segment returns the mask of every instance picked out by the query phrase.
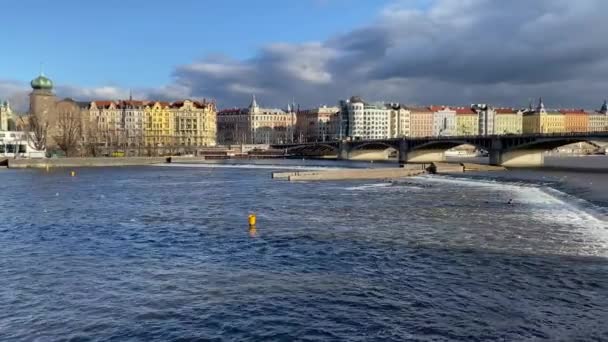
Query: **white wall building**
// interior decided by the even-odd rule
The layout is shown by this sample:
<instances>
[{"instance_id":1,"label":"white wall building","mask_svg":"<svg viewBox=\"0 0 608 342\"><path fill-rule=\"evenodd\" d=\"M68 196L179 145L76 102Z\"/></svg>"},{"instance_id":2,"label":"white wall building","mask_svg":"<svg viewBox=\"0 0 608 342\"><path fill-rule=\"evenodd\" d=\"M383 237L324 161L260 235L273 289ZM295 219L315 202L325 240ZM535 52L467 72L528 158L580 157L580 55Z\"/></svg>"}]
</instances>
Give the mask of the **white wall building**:
<instances>
[{"instance_id":1,"label":"white wall building","mask_svg":"<svg viewBox=\"0 0 608 342\"><path fill-rule=\"evenodd\" d=\"M6 131L15 128L9 127L12 125L12 121L14 120L12 111L10 107L10 105L8 101L3 101L5 102L0 101L0 131Z\"/></svg>"},{"instance_id":2,"label":"white wall building","mask_svg":"<svg viewBox=\"0 0 608 342\"><path fill-rule=\"evenodd\" d=\"M479 131L479 135L491 135L495 134L495 124L496 112L494 108L485 104L475 104L471 105L471 109L475 111L478 115L479 122L478 125Z\"/></svg>"},{"instance_id":3,"label":"white wall building","mask_svg":"<svg viewBox=\"0 0 608 342\"><path fill-rule=\"evenodd\" d=\"M431 109L433 112L433 136L452 136L456 135L456 111L448 107L444 107L432 106Z\"/></svg>"},{"instance_id":4,"label":"white wall building","mask_svg":"<svg viewBox=\"0 0 608 342\"><path fill-rule=\"evenodd\" d=\"M392 103L387 105L390 111L390 138L397 138L410 136L411 133L410 128L410 117L411 111L399 104Z\"/></svg>"},{"instance_id":5,"label":"white wall building","mask_svg":"<svg viewBox=\"0 0 608 342\"><path fill-rule=\"evenodd\" d=\"M17 153L17 157L26 158L45 158L45 151L36 150L32 144L33 138L28 139L26 132L14 131L0 131L0 157L7 157L14 158Z\"/></svg>"},{"instance_id":6,"label":"white wall building","mask_svg":"<svg viewBox=\"0 0 608 342\"><path fill-rule=\"evenodd\" d=\"M385 104L370 104L366 103L359 97L351 97L351 99L345 103L348 114L348 136L354 139L361 139L365 140L390 138L390 129L390 120L391 110L387 108Z\"/></svg>"}]
</instances>

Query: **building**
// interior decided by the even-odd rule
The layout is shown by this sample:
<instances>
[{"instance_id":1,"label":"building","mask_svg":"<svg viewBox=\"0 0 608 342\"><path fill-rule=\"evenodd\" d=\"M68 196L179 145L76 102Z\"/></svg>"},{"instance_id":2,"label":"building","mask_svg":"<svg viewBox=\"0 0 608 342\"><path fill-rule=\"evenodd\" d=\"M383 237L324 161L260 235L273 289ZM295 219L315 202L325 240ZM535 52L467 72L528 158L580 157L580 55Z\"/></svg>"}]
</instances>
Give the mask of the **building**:
<instances>
[{"instance_id":1,"label":"building","mask_svg":"<svg viewBox=\"0 0 608 342\"><path fill-rule=\"evenodd\" d=\"M471 108L462 108L456 108L456 135L461 136L467 136L476 135L480 134L479 123L481 122L479 113ZM493 119L492 121L492 131L493 129Z\"/></svg>"},{"instance_id":2,"label":"building","mask_svg":"<svg viewBox=\"0 0 608 342\"><path fill-rule=\"evenodd\" d=\"M15 118L8 101L3 101L5 102L0 101L0 131L6 131L15 130Z\"/></svg>"},{"instance_id":3,"label":"building","mask_svg":"<svg viewBox=\"0 0 608 342\"><path fill-rule=\"evenodd\" d=\"M434 120L433 113L428 107L411 107L407 109L410 111L410 137L429 137L433 135L433 124Z\"/></svg>"},{"instance_id":4,"label":"building","mask_svg":"<svg viewBox=\"0 0 608 342\"><path fill-rule=\"evenodd\" d=\"M390 118L389 125L390 129L389 138L398 138L410 136L410 119L411 112L405 107L397 103L392 103L387 105L387 107L390 111Z\"/></svg>"},{"instance_id":5,"label":"building","mask_svg":"<svg viewBox=\"0 0 608 342\"><path fill-rule=\"evenodd\" d=\"M558 111L564 116L564 132L589 132L589 115L585 110L581 109L567 109Z\"/></svg>"},{"instance_id":6,"label":"building","mask_svg":"<svg viewBox=\"0 0 608 342\"><path fill-rule=\"evenodd\" d=\"M277 144L290 142L294 142L294 137L296 125L296 114L292 106L288 106L286 111L275 108L264 108L259 106L254 95L251 103L248 108L235 108L220 111L217 115L218 137L219 144Z\"/></svg>"},{"instance_id":7,"label":"building","mask_svg":"<svg viewBox=\"0 0 608 342\"><path fill-rule=\"evenodd\" d=\"M383 104L370 104L365 102L359 97L353 96L345 104L345 108L348 114L348 137L355 139L369 140L390 138L390 109Z\"/></svg>"},{"instance_id":8,"label":"building","mask_svg":"<svg viewBox=\"0 0 608 342\"><path fill-rule=\"evenodd\" d=\"M204 100L202 102L186 100L185 101L175 102L170 104L169 109L174 120L174 128L178 146L185 147L210 146L216 146L216 140L217 126L216 117L217 116L215 103Z\"/></svg>"},{"instance_id":9,"label":"building","mask_svg":"<svg viewBox=\"0 0 608 342\"><path fill-rule=\"evenodd\" d=\"M12 158L16 157L31 158L45 158L45 150L37 150L30 142L34 137L28 137L28 132L18 131L10 131L0 130L0 157L5 157ZM30 133L31 136L34 133Z\"/></svg>"},{"instance_id":10,"label":"building","mask_svg":"<svg viewBox=\"0 0 608 342\"><path fill-rule=\"evenodd\" d=\"M558 111L547 111L541 98L539 100L539 104L535 110L530 110L530 109L523 114L522 123L522 129L523 133L561 133L565 132L565 116Z\"/></svg>"},{"instance_id":11,"label":"building","mask_svg":"<svg viewBox=\"0 0 608 342\"><path fill-rule=\"evenodd\" d=\"M599 111L590 112L588 118L589 122L588 124L588 128L590 132L595 132L608 131L608 104L605 100Z\"/></svg>"},{"instance_id":12,"label":"building","mask_svg":"<svg viewBox=\"0 0 608 342\"><path fill-rule=\"evenodd\" d=\"M316 108L298 111L297 112L295 140L299 142L311 142L335 140L339 139L340 107L335 107L322 106Z\"/></svg>"},{"instance_id":13,"label":"building","mask_svg":"<svg viewBox=\"0 0 608 342\"><path fill-rule=\"evenodd\" d=\"M433 136L452 136L456 135L456 111L446 106L431 106L430 108L433 113Z\"/></svg>"},{"instance_id":14,"label":"building","mask_svg":"<svg viewBox=\"0 0 608 342\"><path fill-rule=\"evenodd\" d=\"M495 113L494 128L494 134L500 135L513 134L522 134L522 119L523 111L510 108L494 108Z\"/></svg>"},{"instance_id":15,"label":"building","mask_svg":"<svg viewBox=\"0 0 608 342\"><path fill-rule=\"evenodd\" d=\"M477 113L478 117L478 135L492 135L496 134L495 125L496 116L496 112L494 108L485 104L475 104L471 105L471 109Z\"/></svg>"},{"instance_id":16,"label":"building","mask_svg":"<svg viewBox=\"0 0 608 342\"><path fill-rule=\"evenodd\" d=\"M146 101L133 100L131 96L130 96L129 100L122 100L117 102L117 108L120 112L121 124L120 130L124 133L126 142L129 147L138 148L144 145L145 109Z\"/></svg>"},{"instance_id":17,"label":"building","mask_svg":"<svg viewBox=\"0 0 608 342\"><path fill-rule=\"evenodd\" d=\"M174 134L175 128L175 122L172 111L170 110L168 102L160 101L156 101L152 102L148 102L144 108L144 145L151 148L172 148L177 146L177 140Z\"/></svg>"}]
</instances>

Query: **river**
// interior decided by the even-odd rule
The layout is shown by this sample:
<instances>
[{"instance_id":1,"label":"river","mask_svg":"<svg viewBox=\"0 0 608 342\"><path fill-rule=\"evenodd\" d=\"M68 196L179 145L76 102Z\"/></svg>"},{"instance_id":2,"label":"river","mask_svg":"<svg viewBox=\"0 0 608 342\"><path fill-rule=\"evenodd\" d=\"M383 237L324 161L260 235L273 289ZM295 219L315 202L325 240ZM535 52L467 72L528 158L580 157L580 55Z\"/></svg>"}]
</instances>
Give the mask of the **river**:
<instances>
[{"instance_id":1,"label":"river","mask_svg":"<svg viewBox=\"0 0 608 342\"><path fill-rule=\"evenodd\" d=\"M292 183L270 180L270 171L316 167L365 167L371 164L311 161L267 161L234 165L230 162L207 165L77 169L73 178L67 170L0 170L0 309L0 341L75 340L81 341L140 340L326 341L331 340L358 341L597 341L608 340L608 173L607 157L549 159L550 170L522 170L454 176L421 176L394 184L367 181ZM257 213L257 230L248 230L247 215ZM573 171L570 167L593 164L593 170Z\"/></svg>"}]
</instances>

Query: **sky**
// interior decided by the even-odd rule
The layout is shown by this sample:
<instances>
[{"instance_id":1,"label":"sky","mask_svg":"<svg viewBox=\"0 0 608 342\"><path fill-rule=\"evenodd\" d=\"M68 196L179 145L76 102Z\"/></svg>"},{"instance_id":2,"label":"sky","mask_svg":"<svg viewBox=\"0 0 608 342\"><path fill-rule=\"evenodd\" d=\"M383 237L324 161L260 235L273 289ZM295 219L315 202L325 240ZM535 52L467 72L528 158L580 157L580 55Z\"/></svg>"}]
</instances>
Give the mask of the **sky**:
<instances>
[{"instance_id":1,"label":"sky","mask_svg":"<svg viewBox=\"0 0 608 342\"><path fill-rule=\"evenodd\" d=\"M2 3L2 27L0 31L0 99L10 99L16 108L26 109L30 82L41 70L54 81L56 95L81 100L126 98L131 90L135 97L164 100L215 98L220 108L247 105L253 93L264 106L284 106L293 99L305 107L336 104L339 99L359 95L371 101L391 101L415 105L430 104L464 105L474 103L521 107L541 96L548 107L597 108L608 95L608 44L603 43L608 30L608 2L604 0L272 0L226 0L220 1L188 0L159 1L141 0L56 0L7 0Z\"/></svg>"}]
</instances>

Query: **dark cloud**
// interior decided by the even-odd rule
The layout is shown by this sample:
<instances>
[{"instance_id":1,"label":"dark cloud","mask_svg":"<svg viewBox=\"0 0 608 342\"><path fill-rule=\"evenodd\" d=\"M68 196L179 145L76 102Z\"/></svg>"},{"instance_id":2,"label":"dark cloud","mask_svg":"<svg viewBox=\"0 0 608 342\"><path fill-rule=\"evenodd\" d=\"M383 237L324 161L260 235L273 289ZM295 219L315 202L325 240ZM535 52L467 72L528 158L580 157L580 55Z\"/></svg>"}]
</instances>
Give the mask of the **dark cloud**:
<instances>
[{"instance_id":1,"label":"dark cloud","mask_svg":"<svg viewBox=\"0 0 608 342\"><path fill-rule=\"evenodd\" d=\"M407 1L394 3L377 16L369 25L318 43L300 44L274 44L261 49L253 59L237 61L226 58L206 59L179 67L175 73L175 84L188 89L191 95L215 97L222 106L244 105L253 92L267 103L280 105L295 97L300 102L307 105L334 103L340 98L355 94L380 100L389 99L412 103L463 103L493 101L508 105L522 105L531 97L543 96L565 106L594 106L604 98L608 75L607 62L608 45L602 43L608 29L608 23L603 18L608 9L608 2L601 0L539 0L535 1L521 0L504 1L484 0L440 0L432 2L425 10L412 9Z\"/></svg>"}]
</instances>

